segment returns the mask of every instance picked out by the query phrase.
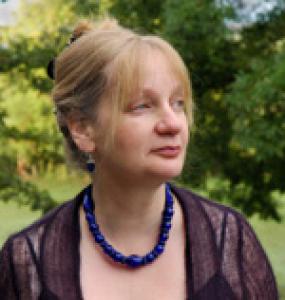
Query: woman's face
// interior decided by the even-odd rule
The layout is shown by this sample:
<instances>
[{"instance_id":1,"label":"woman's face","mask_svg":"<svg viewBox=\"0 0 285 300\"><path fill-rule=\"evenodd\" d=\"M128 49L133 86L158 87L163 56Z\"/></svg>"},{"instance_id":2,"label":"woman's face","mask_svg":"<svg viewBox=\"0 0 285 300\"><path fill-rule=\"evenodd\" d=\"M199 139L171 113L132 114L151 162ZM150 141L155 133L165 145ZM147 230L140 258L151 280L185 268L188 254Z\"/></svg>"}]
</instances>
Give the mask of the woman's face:
<instances>
[{"instance_id":1,"label":"woman's face","mask_svg":"<svg viewBox=\"0 0 285 300\"><path fill-rule=\"evenodd\" d=\"M111 108L108 101L103 102L99 110L99 122L95 129L96 133L95 144L95 157L97 166L96 173L106 172L121 179L131 180L156 179L163 181L168 180L180 174L183 166L188 140L188 124L184 109L183 89L179 81L174 75L165 57L157 51L153 51L151 56L145 57L145 70L141 88L136 93L125 110L120 113L117 126L115 130L114 141L107 147L103 147L110 134Z\"/></svg>"}]
</instances>

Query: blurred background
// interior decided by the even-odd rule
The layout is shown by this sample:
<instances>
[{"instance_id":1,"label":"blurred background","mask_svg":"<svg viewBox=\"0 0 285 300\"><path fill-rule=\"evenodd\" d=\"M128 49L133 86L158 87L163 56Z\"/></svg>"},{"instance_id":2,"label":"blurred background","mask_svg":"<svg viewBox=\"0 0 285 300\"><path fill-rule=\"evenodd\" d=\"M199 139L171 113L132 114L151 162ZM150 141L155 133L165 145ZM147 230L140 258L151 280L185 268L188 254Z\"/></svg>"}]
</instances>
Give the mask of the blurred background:
<instances>
[{"instance_id":1,"label":"blurred background","mask_svg":"<svg viewBox=\"0 0 285 300\"><path fill-rule=\"evenodd\" d=\"M53 83L46 75L46 64L66 46L75 23L84 18L97 19L107 14L115 17L123 24L143 33L153 33L161 35L175 46L184 59L190 71L195 103L195 125L192 131L184 172L177 180L179 184L186 186L216 201L221 202L242 212L253 226L272 263L278 282L281 299L285 299L285 62L285 0L203 0L80 0L0 0L0 246L9 235L28 224L58 204L74 196L89 180L87 176L67 166L65 162L62 140L56 126L50 94Z\"/></svg>"}]
</instances>

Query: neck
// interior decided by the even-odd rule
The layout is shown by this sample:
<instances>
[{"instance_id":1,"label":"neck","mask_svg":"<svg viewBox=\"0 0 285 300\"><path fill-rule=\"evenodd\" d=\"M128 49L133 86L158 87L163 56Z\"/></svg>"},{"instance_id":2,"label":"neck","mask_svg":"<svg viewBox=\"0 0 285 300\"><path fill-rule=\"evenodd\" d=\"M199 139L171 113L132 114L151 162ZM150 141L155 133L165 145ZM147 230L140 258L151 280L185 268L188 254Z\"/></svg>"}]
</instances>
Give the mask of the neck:
<instances>
[{"instance_id":1,"label":"neck","mask_svg":"<svg viewBox=\"0 0 285 300\"><path fill-rule=\"evenodd\" d=\"M148 251L150 246L156 241L162 218L162 213L165 203L165 184L152 185L140 182L136 184L133 181L131 184L124 180L120 181L100 176L95 176L93 183L93 200L95 204L95 213L97 221L102 231L110 241L122 248L125 245L135 244L138 240L143 241L144 245L149 244L146 248Z\"/></svg>"}]
</instances>

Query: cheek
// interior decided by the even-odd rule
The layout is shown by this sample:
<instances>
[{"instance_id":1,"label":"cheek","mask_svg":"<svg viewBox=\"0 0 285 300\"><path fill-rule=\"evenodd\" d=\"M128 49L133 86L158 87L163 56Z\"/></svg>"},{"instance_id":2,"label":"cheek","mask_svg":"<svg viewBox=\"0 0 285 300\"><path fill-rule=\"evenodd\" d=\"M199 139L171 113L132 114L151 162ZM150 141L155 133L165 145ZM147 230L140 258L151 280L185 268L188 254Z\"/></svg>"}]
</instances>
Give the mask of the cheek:
<instances>
[{"instance_id":1,"label":"cheek","mask_svg":"<svg viewBox=\"0 0 285 300\"><path fill-rule=\"evenodd\" d=\"M149 153L151 149L155 143L153 140L153 133L154 123L151 118L136 118L135 120L133 119L124 120L117 129L116 136L116 145L117 151L121 153L122 156L132 158L130 157L135 157L138 159L144 159Z\"/></svg>"},{"instance_id":2,"label":"cheek","mask_svg":"<svg viewBox=\"0 0 285 300\"><path fill-rule=\"evenodd\" d=\"M143 132L141 132L140 128L132 124L130 125L120 126L117 131L115 135L115 143L116 147L126 154L130 154L138 149L143 147L145 139Z\"/></svg>"}]
</instances>

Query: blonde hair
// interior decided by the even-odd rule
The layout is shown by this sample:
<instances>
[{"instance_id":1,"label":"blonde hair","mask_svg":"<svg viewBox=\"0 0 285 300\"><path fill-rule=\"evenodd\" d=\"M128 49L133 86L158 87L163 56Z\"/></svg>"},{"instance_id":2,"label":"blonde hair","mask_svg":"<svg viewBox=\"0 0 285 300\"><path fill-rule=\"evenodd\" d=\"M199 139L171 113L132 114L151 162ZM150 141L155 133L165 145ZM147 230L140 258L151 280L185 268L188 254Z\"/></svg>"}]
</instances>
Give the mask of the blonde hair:
<instances>
[{"instance_id":1,"label":"blonde hair","mask_svg":"<svg viewBox=\"0 0 285 300\"><path fill-rule=\"evenodd\" d=\"M73 42L67 47L62 52L55 60L55 85L52 93L57 112L57 119L60 127L65 137L65 146L69 158L84 170L87 159L87 154L81 152L74 143L67 128L66 121L71 115L85 121L97 121L97 107L102 99L112 101L112 120L110 132L110 137L114 136L117 119L120 112L130 99L130 95L140 86L143 75L143 64L142 57L154 50L160 51L168 60L171 68L182 84L186 101L186 111L190 128L193 122L193 108L190 81L187 69L179 54L170 44L158 36L141 35L119 25L116 20L107 18L100 22L94 23L83 21L75 28L71 39Z\"/></svg>"}]
</instances>

